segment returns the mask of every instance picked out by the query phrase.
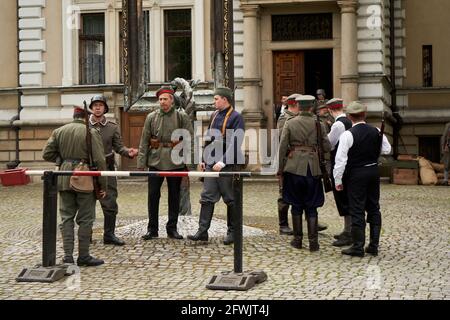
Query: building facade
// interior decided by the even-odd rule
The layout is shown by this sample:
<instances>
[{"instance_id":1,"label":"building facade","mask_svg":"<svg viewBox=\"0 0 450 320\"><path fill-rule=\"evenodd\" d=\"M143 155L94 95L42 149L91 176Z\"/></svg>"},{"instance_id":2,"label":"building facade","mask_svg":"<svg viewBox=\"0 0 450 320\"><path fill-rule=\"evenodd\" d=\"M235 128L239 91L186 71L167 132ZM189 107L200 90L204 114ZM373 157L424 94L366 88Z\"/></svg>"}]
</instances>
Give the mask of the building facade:
<instances>
[{"instance_id":1,"label":"building facade","mask_svg":"<svg viewBox=\"0 0 450 320\"><path fill-rule=\"evenodd\" d=\"M420 154L435 161L439 160L439 139L445 123L450 121L450 66L444 57L450 48L450 27L446 14L450 9L450 2L437 0L424 1L414 0L234 0L234 40L236 89L236 107L245 116L248 128L274 128L274 108L282 95L294 93L313 94L320 88L326 89L327 98L340 97L347 103L353 100L361 100L369 106L369 121L379 124L383 112L386 123L386 130L398 153ZM137 147L146 113L141 110L123 111L122 45L120 29L122 0L7 0L0 2L0 32L3 43L0 58L0 167L4 169L9 161L20 160L25 167L45 167L50 165L42 161L41 150L52 130L70 120L73 106L81 104L95 94L104 94L108 99L111 111L109 116L121 125L125 143ZM210 0L143 0L146 54L145 77L151 90L175 77L200 80L204 90L213 87L210 39L211 5ZM121 162L122 169L133 168L133 162Z\"/></svg>"}]
</instances>

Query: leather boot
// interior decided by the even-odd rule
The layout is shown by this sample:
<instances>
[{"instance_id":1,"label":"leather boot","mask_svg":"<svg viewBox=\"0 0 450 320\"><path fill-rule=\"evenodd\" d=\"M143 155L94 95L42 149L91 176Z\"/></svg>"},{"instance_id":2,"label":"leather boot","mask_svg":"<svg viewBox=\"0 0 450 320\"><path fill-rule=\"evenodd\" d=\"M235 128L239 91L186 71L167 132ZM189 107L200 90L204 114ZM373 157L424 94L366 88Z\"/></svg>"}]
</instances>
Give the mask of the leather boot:
<instances>
[{"instance_id":1,"label":"leather boot","mask_svg":"<svg viewBox=\"0 0 450 320\"><path fill-rule=\"evenodd\" d=\"M63 225L62 223L60 226L60 231L62 236L64 253L63 263L73 263L74 240L74 222L72 221L68 221Z\"/></svg>"},{"instance_id":2,"label":"leather boot","mask_svg":"<svg viewBox=\"0 0 450 320\"><path fill-rule=\"evenodd\" d=\"M307 220L308 237L309 241L309 250L312 251L319 251L318 232L317 225L318 221L317 217L309 217L308 215Z\"/></svg>"},{"instance_id":3,"label":"leather boot","mask_svg":"<svg viewBox=\"0 0 450 320\"><path fill-rule=\"evenodd\" d=\"M79 255L77 261L77 266L97 266L103 264L104 262L103 260L94 258L95 257L90 256L89 252L90 242L90 238L92 231L92 227L84 227L80 226L78 230L79 250Z\"/></svg>"},{"instance_id":4,"label":"leather boot","mask_svg":"<svg viewBox=\"0 0 450 320\"><path fill-rule=\"evenodd\" d=\"M225 237L223 242L225 245L229 245L234 243L234 231L233 214L234 206L232 205L227 205L227 236Z\"/></svg>"},{"instance_id":5,"label":"leather boot","mask_svg":"<svg viewBox=\"0 0 450 320\"><path fill-rule=\"evenodd\" d=\"M289 205L284 202L279 200L278 202L278 206L279 226L279 231L280 235L293 235L293 231L290 227L289 229L288 219Z\"/></svg>"},{"instance_id":6,"label":"leather boot","mask_svg":"<svg viewBox=\"0 0 450 320\"><path fill-rule=\"evenodd\" d=\"M177 230L167 230L167 234L168 238L180 240L183 239L183 236L179 234Z\"/></svg>"},{"instance_id":7,"label":"leather boot","mask_svg":"<svg viewBox=\"0 0 450 320\"><path fill-rule=\"evenodd\" d=\"M109 215L105 215L104 218L104 234L103 241L104 239L104 244L110 244L114 245L121 246L125 245L125 242L115 236L116 216Z\"/></svg>"},{"instance_id":8,"label":"leather boot","mask_svg":"<svg viewBox=\"0 0 450 320\"><path fill-rule=\"evenodd\" d=\"M370 254L377 257L378 253L379 240L380 238L381 226L379 225L374 225L370 224L370 242L368 246L366 247L365 252Z\"/></svg>"},{"instance_id":9,"label":"leather boot","mask_svg":"<svg viewBox=\"0 0 450 320\"><path fill-rule=\"evenodd\" d=\"M332 243L333 246L339 247L351 245L353 243L352 240L352 236L350 232L343 232L341 236L337 240Z\"/></svg>"},{"instance_id":10,"label":"leather boot","mask_svg":"<svg viewBox=\"0 0 450 320\"><path fill-rule=\"evenodd\" d=\"M207 202L209 203L203 203L201 204L201 208L199 220L199 227L197 232L193 235L188 235L187 239L194 241L208 241L208 232L211 222L214 210L214 205L215 204Z\"/></svg>"},{"instance_id":11,"label":"leather boot","mask_svg":"<svg viewBox=\"0 0 450 320\"><path fill-rule=\"evenodd\" d=\"M350 248L343 250L342 249L342 254L353 256L362 257L364 257L364 251L365 233L365 229L363 228L359 228L352 226L352 232L351 230L352 236L353 244Z\"/></svg>"},{"instance_id":12,"label":"leather boot","mask_svg":"<svg viewBox=\"0 0 450 320\"><path fill-rule=\"evenodd\" d=\"M294 238L290 243L292 247L299 249L303 248L302 247L303 232L302 231L302 219L301 215L292 215L293 228L293 232Z\"/></svg>"}]
</instances>

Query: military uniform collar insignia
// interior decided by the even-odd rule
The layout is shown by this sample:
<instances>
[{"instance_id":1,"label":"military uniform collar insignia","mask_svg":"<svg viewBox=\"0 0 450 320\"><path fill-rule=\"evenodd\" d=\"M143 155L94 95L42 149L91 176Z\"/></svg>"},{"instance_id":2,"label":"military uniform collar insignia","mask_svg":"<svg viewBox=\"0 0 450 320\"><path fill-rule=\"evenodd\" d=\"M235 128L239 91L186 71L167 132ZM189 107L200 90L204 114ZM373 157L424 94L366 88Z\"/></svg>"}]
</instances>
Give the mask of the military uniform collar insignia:
<instances>
[{"instance_id":1,"label":"military uniform collar insignia","mask_svg":"<svg viewBox=\"0 0 450 320\"><path fill-rule=\"evenodd\" d=\"M106 125L108 121L105 116L102 117L100 121L96 122L94 119L93 115L91 115L89 119L90 124L94 126L97 124L99 124L103 126L107 126Z\"/></svg>"}]
</instances>

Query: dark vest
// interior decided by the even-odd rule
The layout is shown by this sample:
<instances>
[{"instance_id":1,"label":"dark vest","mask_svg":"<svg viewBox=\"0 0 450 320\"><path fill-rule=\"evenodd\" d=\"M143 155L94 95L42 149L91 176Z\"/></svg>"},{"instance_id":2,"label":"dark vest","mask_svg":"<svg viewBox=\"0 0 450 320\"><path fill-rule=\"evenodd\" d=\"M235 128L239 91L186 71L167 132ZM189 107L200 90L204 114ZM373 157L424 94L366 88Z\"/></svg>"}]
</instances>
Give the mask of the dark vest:
<instances>
[{"instance_id":1,"label":"dark vest","mask_svg":"<svg viewBox=\"0 0 450 320\"><path fill-rule=\"evenodd\" d=\"M370 164L377 163L380 152L379 148L380 142L380 137L378 129L367 124L359 124L349 129L353 137L354 141L352 147L349 149L348 156L347 168L349 169L363 167Z\"/></svg>"},{"instance_id":2,"label":"dark vest","mask_svg":"<svg viewBox=\"0 0 450 320\"><path fill-rule=\"evenodd\" d=\"M337 121L339 121L343 123L344 124L345 130L349 130L352 126L352 124L351 120L346 117L341 117L336 120ZM335 159L339 144L339 140L335 147L331 152L331 162L333 165L333 167L335 163Z\"/></svg>"}]
</instances>

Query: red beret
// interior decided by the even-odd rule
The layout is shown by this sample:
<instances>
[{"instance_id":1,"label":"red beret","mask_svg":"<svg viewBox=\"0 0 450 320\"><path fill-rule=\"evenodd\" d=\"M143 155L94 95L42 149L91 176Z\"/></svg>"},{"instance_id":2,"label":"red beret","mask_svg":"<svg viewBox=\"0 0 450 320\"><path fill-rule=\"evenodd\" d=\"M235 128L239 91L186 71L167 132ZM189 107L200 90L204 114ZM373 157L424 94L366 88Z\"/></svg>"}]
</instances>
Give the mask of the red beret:
<instances>
[{"instance_id":1,"label":"red beret","mask_svg":"<svg viewBox=\"0 0 450 320\"><path fill-rule=\"evenodd\" d=\"M169 95L174 95L175 92L174 91L171 87L162 87L156 92L156 96L158 99L160 95L166 93L171 94Z\"/></svg>"},{"instance_id":2,"label":"red beret","mask_svg":"<svg viewBox=\"0 0 450 320\"><path fill-rule=\"evenodd\" d=\"M85 114L85 110L83 108L75 106L74 109L73 114L76 115L83 115Z\"/></svg>"}]
</instances>

